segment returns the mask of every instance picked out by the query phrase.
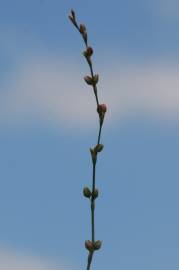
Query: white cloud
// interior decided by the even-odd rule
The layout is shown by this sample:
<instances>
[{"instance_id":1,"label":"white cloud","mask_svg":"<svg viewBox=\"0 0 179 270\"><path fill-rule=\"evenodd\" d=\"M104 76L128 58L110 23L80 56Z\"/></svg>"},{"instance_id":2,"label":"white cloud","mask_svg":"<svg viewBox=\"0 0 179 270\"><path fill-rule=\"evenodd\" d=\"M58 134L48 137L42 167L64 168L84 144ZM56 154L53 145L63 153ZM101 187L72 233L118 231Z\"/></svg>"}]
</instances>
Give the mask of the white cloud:
<instances>
[{"instance_id":1,"label":"white cloud","mask_svg":"<svg viewBox=\"0 0 179 270\"><path fill-rule=\"evenodd\" d=\"M5 88L0 93L0 123L6 125L27 125L31 119L36 118L48 123L52 123L60 127L73 128L81 128L86 129L96 125L95 119L95 99L91 88L83 82L84 66L80 68L72 63L65 64L59 59L37 59L25 62L12 78L9 78ZM109 108L107 116L110 123L119 122L121 118L133 113L147 113L165 120L175 118L179 116L179 66L167 63L142 65L125 65L120 62L120 64L108 63L108 69L101 68L99 87L99 97L102 97L102 103L106 103Z\"/></svg>"},{"instance_id":2,"label":"white cloud","mask_svg":"<svg viewBox=\"0 0 179 270\"><path fill-rule=\"evenodd\" d=\"M16 252L2 249L0 249L0 269L3 270L69 270L72 268L67 268L67 266L63 266L55 263L50 262L46 259L41 259L37 257L31 256L26 256L20 255Z\"/></svg>"},{"instance_id":3,"label":"white cloud","mask_svg":"<svg viewBox=\"0 0 179 270\"><path fill-rule=\"evenodd\" d=\"M154 13L161 18L166 19L172 20L174 19L178 19L179 13L179 1L177 0L154 0L153 3L153 7Z\"/></svg>"}]
</instances>

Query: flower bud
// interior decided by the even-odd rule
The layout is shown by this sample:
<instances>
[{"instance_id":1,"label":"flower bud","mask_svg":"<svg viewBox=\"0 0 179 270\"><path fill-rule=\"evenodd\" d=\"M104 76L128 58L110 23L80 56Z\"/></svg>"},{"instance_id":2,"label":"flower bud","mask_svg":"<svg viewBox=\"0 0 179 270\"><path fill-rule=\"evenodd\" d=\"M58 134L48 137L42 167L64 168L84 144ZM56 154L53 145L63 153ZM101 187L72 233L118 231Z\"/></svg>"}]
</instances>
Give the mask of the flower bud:
<instances>
[{"instance_id":1,"label":"flower bud","mask_svg":"<svg viewBox=\"0 0 179 270\"><path fill-rule=\"evenodd\" d=\"M94 250L99 250L101 248L102 242L100 240L96 240L98 241L95 241L94 246Z\"/></svg>"},{"instance_id":2,"label":"flower bud","mask_svg":"<svg viewBox=\"0 0 179 270\"><path fill-rule=\"evenodd\" d=\"M74 10L71 10L71 13L68 17L74 25L74 26L78 28L77 22L76 21L75 14Z\"/></svg>"},{"instance_id":3,"label":"flower bud","mask_svg":"<svg viewBox=\"0 0 179 270\"><path fill-rule=\"evenodd\" d=\"M80 24L79 30L81 34L84 34L86 31L86 26L84 24Z\"/></svg>"},{"instance_id":4,"label":"flower bud","mask_svg":"<svg viewBox=\"0 0 179 270\"><path fill-rule=\"evenodd\" d=\"M91 192L89 188L88 187L84 187L83 191L83 195L87 198L90 198L91 196Z\"/></svg>"},{"instance_id":5,"label":"flower bud","mask_svg":"<svg viewBox=\"0 0 179 270\"><path fill-rule=\"evenodd\" d=\"M71 21L74 25L74 19L70 14L68 17Z\"/></svg>"},{"instance_id":6,"label":"flower bud","mask_svg":"<svg viewBox=\"0 0 179 270\"><path fill-rule=\"evenodd\" d=\"M89 85L92 85L93 83L93 79L89 76L85 76L84 78L85 82Z\"/></svg>"},{"instance_id":7,"label":"flower bud","mask_svg":"<svg viewBox=\"0 0 179 270\"><path fill-rule=\"evenodd\" d=\"M93 53L93 51L92 47L87 47L86 51L83 52L83 55L86 57L91 57Z\"/></svg>"},{"instance_id":8,"label":"flower bud","mask_svg":"<svg viewBox=\"0 0 179 270\"><path fill-rule=\"evenodd\" d=\"M75 13L73 9L71 9L71 14L74 19L75 17Z\"/></svg>"},{"instance_id":9,"label":"flower bud","mask_svg":"<svg viewBox=\"0 0 179 270\"><path fill-rule=\"evenodd\" d=\"M92 196L95 200L97 198L99 194L98 189L95 189L93 193L92 192Z\"/></svg>"},{"instance_id":10,"label":"flower bud","mask_svg":"<svg viewBox=\"0 0 179 270\"><path fill-rule=\"evenodd\" d=\"M99 79L99 75L97 74L95 75L94 76L93 80L94 84L97 84Z\"/></svg>"},{"instance_id":11,"label":"flower bud","mask_svg":"<svg viewBox=\"0 0 179 270\"><path fill-rule=\"evenodd\" d=\"M105 114L107 110L107 106L104 104L99 104L97 108L97 112L100 114Z\"/></svg>"},{"instance_id":12,"label":"flower bud","mask_svg":"<svg viewBox=\"0 0 179 270\"><path fill-rule=\"evenodd\" d=\"M99 75L97 73L96 76L95 74L93 78L89 76L85 76L84 79L85 80L87 84L92 85L96 85L99 79Z\"/></svg>"},{"instance_id":13,"label":"flower bud","mask_svg":"<svg viewBox=\"0 0 179 270\"><path fill-rule=\"evenodd\" d=\"M97 159L97 154L95 150L95 149L90 148L91 155L93 163L96 163Z\"/></svg>"},{"instance_id":14,"label":"flower bud","mask_svg":"<svg viewBox=\"0 0 179 270\"><path fill-rule=\"evenodd\" d=\"M91 56L93 53L93 48L91 47L87 47L86 52L88 56Z\"/></svg>"},{"instance_id":15,"label":"flower bud","mask_svg":"<svg viewBox=\"0 0 179 270\"><path fill-rule=\"evenodd\" d=\"M85 245L86 249L90 251L91 253L94 249L93 243L89 240L86 240L85 243Z\"/></svg>"},{"instance_id":16,"label":"flower bud","mask_svg":"<svg viewBox=\"0 0 179 270\"><path fill-rule=\"evenodd\" d=\"M103 144L99 144L95 146L95 152L101 152L103 150L104 146Z\"/></svg>"}]
</instances>

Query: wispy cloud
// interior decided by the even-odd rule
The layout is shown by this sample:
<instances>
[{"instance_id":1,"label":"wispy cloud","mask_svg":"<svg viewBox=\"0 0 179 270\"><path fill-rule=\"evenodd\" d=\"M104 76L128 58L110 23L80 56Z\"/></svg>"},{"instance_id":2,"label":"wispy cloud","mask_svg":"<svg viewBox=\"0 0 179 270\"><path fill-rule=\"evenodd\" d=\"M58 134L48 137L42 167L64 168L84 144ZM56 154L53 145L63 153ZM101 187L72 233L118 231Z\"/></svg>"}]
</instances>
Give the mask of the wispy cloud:
<instances>
[{"instance_id":1,"label":"wispy cloud","mask_svg":"<svg viewBox=\"0 0 179 270\"><path fill-rule=\"evenodd\" d=\"M152 0L153 9L155 14L159 17L164 19L173 20L178 19L179 13L179 4L178 0L154 0L153 2Z\"/></svg>"},{"instance_id":2,"label":"wispy cloud","mask_svg":"<svg viewBox=\"0 0 179 270\"><path fill-rule=\"evenodd\" d=\"M48 260L37 258L39 257L27 256L23 256L18 254L14 251L9 251L2 249L0 249L0 269L3 270L72 270L69 268L66 267L68 266L64 266L50 262Z\"/></svg>"},{"instance_id":3,"label":"wispy cloud","mask_svg":"<svg viewBox=\"0 0 179 270\"><path fill-rule=\"evenodd\" d=\"M13 78L9 78L5 88L0 93L0 123L4 125L21 124L25 125L35 118L44 122L71 128L76 127L78 128L82 126L91 128L95 119L94 112L95 102L91 88L85 84L82 80L84 74L78 66L71 62L64 64L66 62L59 59L43 58L35 58L26 62L16 72ZM146 113L165 120L179 117L179 66L166 63L138 65L129 65L108 63L109 70L101 68L101 79L99 85L99 97L102 97L102 103L106 102L109 108L108 117L114 123L129 114L136 113Z\"/></svg>"}]
</instances>

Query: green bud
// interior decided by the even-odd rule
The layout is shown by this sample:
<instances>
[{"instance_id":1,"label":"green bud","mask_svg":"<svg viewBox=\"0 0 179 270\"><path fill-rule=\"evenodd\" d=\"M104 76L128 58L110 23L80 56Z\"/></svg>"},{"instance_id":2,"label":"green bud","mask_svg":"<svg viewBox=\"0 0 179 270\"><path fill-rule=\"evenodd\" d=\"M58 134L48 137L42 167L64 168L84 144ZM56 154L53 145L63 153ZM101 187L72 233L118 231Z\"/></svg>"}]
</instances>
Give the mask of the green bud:
<instances>
[{"instance_id":1,"label":"green bud","mask_svg":"<svg viewBox=\"0 0 179 270\"><path fill-rule=\"evenodd\" d=\"M104 146L103 144L98 144L97 146L96 144L95 151L97 152L101 152L103 150Z\"/></svg>"},{"instance_id":2,"label":"green bud","mask_svg":"<svg viewBox=\"0 0 179 270\"><path fill-rule=\"evenodd\" d=\"M95 241L94 246L94 250L99 250L101 248L102 242L100 240L96 240L98 241Z\"/></svg>"},{"instance_id":3,"label":"green bud","mask_svg":"<svg viewBox=\"0 0 179 270\"><path fill-rule=\"evenodd\" d=\"M92 196L95 200L97 198L99 194L98 189L95 189L93 193L92 192Z\"/></svg>"},{"instance_id":4,"label":"green bud","mask_svg":"<svg viewBox=\"0 0 179 270\"><path fill-rule=\"evenodd\" d=\"M99 79L99 75L97 74L95 75L94 75L93 79L93 83L96 85L97 84Z\"/></svg>"},{"instance_id":5,"label":"green bud","mask_svg":"<svg viewBox=\"0 0 179 270\"><path fill-rule=\"evenodd\" d=\"M71 12L69 16L68 16L71 21L75 26L76 27L78 28L77 22L76 21L75 14L74 10L71 10Z\"/></svg>"},{"instance_id":6,"label":"green bud","mask_svg":"<svg viewBox=\"0 0 179 270\"><path fill-rule=\"evenodd\" d=\"M75 17L75 13L73 9L71 9L71 14L74 19Z\"/></svg>"},{"instance_id":7,"label":"green bud","mask_svg":"<svg viewBox=\"0 0 179 270\"><path fill-rule=\"evenodd\" d=\"M90 148L91 155L93 163L96 163L97 157L97 151L96 153L95 149Z\"/></svg>"},{"instance_id":8,"label":"green bud","mask_svg":"<svg viewBox=\"0 0 179 270\"><path fill-rule=\"evenodd\" d=\"M92 193L91 192L89 188L88 187L84 187L83 191L83 195L87 198L90 198Z\"/></svg>"},{"instance_id":9,"label":"green bud","mask_svg":"<svg viewBox=\"0 0 179 270\"><path fill-rule=\"evenodd\" d=\"M93 84L93 80L92 77L88 76L85 76L84 78L85 82L89 85L92 85Z\"/></svg>"}]
</instances>

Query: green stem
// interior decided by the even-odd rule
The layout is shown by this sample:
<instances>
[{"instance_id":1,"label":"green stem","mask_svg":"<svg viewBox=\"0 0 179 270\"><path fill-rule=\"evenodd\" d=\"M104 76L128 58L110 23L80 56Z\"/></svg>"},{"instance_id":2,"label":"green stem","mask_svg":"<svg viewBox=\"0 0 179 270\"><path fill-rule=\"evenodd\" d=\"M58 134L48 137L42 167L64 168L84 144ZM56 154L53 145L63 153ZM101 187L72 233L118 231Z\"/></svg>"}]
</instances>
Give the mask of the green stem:
<instances>
[{"instance_id":1,"label":"green stem","mask_svg":"<svg viewBox=\"0 0 179 270\"><path fill-rule=\"evenodd\" d=\"M100 142L101 134L102 127L102 124L100 124L100 126L98 135L97 146Z\"/></svg>"},{"instance_id":2,"label":"green stem","mask_svg":"<svg viewBox=\"0 0 179 270\"><path fill-rule=\"evenodd\" d=\"M89 252L88 259L87 270L90 270L90 268L93 256L93 252Z\"/></svg>"},{"instance_id":3,"label":"green stem","mask_svg":"<svg viewBox=\"0 0 179 270\"><path fill-rule=\"evenodd\" d=\"M95 209L95 201L92 195L91 197L91 220L92 234L91 239L94 244L95 240L95 217L94 213ZM96 167L96 163L93 163L93 177L92 190L92 194L94 193L95 189L95 179Z\"/></svg>"},{"instance_id":4,"label":"green stem","mask_svg":"<svg viewBox=\"0 0 179 270\"><path fill-rule=\"evenodd\" d=\"M91 240L94 245L95 242L95 200L93 196L91 196ZM95 188L96 168L97 156L96 154L96 158L95 162L93 159L93 168L92 185L92 194L94 194ZM88 258L87 266L87 270L90 270L90 267L91 265L94 252L94 249L93 251L89 251ZM100 142L102 128L103 120L99 119L99 131L97 141L97 146ZM98 108L99 103L96 84L94 84L92 85L96 101L97 106ZM87 61L90 69L91 76L94 80L94 75L93 68L91 60L92 59L86 58ZM75 23L73 23L80 33L80 29L75 19ZM84 39L84 36L83 39L87 50L88 45L88 41Z\"/></svg>"},{"instance_id":5,"label":"green stem","mask_svg":"<svg viewBox=\"0 0 179 270\"><path fill-rule=\"evenodd\" d=\"M93 89L96 100L97 105L98 107L99 103L97 92L97 88L96 85L93 85ZM93 78L94 78L94 74L92 65L89 61L88 63L90 68L91 76Z\"/></svg>"},{"instance_id":6,"label":"green stem","mask_svg":"<svg viewBox=\"0 0 179 270\"><path fill-rule=\"evenodd\" d=\"M94 216L95 208L95 201L92 195L91 198L91 240L93 244L95 241L95 214ZM96 167L96 162L93 162L93 175L92 190L92 194L94 193L95 187L95 183ZM88 259L87 270L90 270L90 268L94 252L89 252Z\"/></svg>"}]
</instances>

